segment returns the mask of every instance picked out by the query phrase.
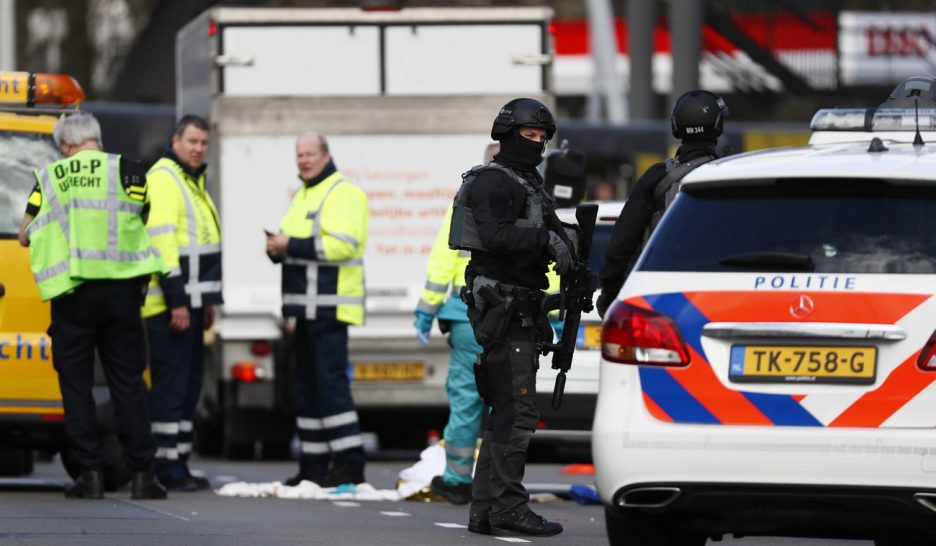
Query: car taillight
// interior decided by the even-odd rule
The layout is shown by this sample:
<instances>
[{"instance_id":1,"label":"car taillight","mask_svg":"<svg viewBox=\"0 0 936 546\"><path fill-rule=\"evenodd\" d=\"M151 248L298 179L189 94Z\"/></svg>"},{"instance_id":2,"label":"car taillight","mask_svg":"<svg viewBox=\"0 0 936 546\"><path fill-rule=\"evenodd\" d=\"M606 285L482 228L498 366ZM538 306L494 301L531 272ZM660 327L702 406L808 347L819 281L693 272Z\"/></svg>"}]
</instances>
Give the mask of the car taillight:
<instances>
[{"instance_id":1,"label":"car taillight","mask_svg":"<svg viewBox=\"0 0 936 546\"><path fill-rule=\"evenodd\" d=\"M233 365L230 372L233 379L239 380L245 382L252 382L262 375L262 369L258 368L257 363L247 361L249 362L239 362Z\"/></svg>"},{"instance_id":2,"label":"car taillight","mask_svg":"<svg viewBox=\"0 0 936 546\"><path fill-rule=\"evenodd\" d=\"M690 360L689 353L677 326L671 317L622 302L617 302L611 309L602 330L601 349L603 358L614 363L662 366L687 366Z\"/></svg>"},{"instance_id":3,"label":"car taillight","mask_svg":"<svg viewBox=\"0 0 936 546\"><path fill-rule=\"evenodd\" d=\"M267 341L256 341L251 344L250 349L251 354L260 357L269 355L272 351L272 344Z\"/></svg>"},{"instance_id":4,"label":"car taillight","mask_svg":"<svg viewBox=\"0 0 936 546\"><path fill-rule=\"evenodd\" d=\"M928 371L936 371L936 332L935 330L923 347L917 360L917 365L921 370Z\"/></svg>"}]
</instances>

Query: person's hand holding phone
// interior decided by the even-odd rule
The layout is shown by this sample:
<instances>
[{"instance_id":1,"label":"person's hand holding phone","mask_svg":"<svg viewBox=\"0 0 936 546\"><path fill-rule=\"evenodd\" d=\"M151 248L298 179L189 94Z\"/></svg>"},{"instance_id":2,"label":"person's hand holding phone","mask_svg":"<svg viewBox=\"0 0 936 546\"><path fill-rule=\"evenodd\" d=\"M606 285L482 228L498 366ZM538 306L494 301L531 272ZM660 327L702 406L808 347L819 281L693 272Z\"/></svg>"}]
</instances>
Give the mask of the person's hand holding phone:
<instances>
[{"instance_id":1,"label":"person's hand holding phone","mask_svg":"<svg viewBox=\"0 0 936 546\"><path fill-rule=\"evenodd\" d=\"M275 256L285 254L288 246L289 237L281 233L275 234L268 230L264 229L264 233L266 234L266 252L272 256Z\"/></svg>"}]
</instances>

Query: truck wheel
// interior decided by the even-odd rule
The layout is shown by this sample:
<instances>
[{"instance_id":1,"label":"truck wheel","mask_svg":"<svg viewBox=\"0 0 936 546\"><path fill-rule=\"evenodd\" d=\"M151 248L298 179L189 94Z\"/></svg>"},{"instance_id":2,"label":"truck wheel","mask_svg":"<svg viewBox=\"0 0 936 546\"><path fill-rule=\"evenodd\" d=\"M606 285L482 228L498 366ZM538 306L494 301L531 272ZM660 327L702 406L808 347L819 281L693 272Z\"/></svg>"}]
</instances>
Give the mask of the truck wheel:
<instances>
[{"instance_id":1,"label":"truck wheel","mask_svg":"<svg viewBox=\"0 0 936 546\"><path fill-rule=\"evenodd\" d=\"M122 455L122 447L116 435L112 433L106 435L103 439L105 455L105 460L103 469L104 487L105 492L114 492L130 481L130 471ZM67 448L63 448L61 452L62 462L66 471L72 479L77 479L82 471L81 466Z\"/></svg>"},{"instance_id":2,"label":"truck wheel","mask_svg":"<svg viewBox=\"0 0 936 546\"><path fill-rule=\"evenodd\" d=\"M255 442L236 442L226 438L223 444L223 456L228 459L233 460L249 460L254 458L255 452Z\"/></svg>"},{"instance_id":3,"label":"truck wheel","mask_svg":"<svg viewBox=\"0 0 936 546\"><path fill-rule=\"evenodd\" d=\"M282 442L270 441L261 443L263 460L285 460L290 458L290 441Z\"/></svg>"},{"instance_id":4,"label":"truck wheel","mask_svg":"<svg viewBox=\"0 0 936 546\"><path fill-rule=\"evenodd\" d=\"M194 448L200 455L207 456L217 456L221 455L223 450L222 431L222 427L219 418L204 417L196 416L194 424Z\"/></svg>"},{"instance_id":5,"label":"truck wheel","mask_svg":"<svg viewBox=\"0 0 936 546\"><path fill-rule=\"evenodd\" d=\"M2 448L0 451L0 476L9 476L13 477L17 476L30 475L33 471L33 458L31 450L22 448Z\"/></svg>"}]
</instances>

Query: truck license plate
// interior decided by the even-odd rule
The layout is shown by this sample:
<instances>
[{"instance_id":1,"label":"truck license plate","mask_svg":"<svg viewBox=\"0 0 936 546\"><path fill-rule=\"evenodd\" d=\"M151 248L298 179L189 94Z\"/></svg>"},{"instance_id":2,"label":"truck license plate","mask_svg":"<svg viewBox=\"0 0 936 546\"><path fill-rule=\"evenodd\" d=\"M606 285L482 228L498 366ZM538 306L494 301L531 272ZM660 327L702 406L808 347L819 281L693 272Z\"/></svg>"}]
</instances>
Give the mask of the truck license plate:
<instances>
[{"instance_id":1,"label":"truck license plate","mask_svg":"<svg viewBox=\"0 0 936 546\"><path fill-rule=\"evenodd\" d=\"M423 362L417 361L387 362L380 362L362 361L353 363L353 380L360 381L420 381L424 379L425 375L425 367Z\"/></svg>"},{"instance_id":2,"label":"truck license plate","mask_svg":"<svg viewBox=\"0 0 936 546\"><path fill-rule=\"evenodd\" d=\"M729 378L734 382L789 383L836 383L869 384L874 383L876 363L876 347L818 346L781 346L735 345L731 348L729 371Z\"/></svg>"},{"instance_id":3,"label":"truck license plate","mask_svg":"<svg viewBox=\"0 0 936 546\"><path fill-rule=\"evenodd\" d=\"M599 325L582 325L581 324L577 341L577 348L588 349L598 348L600 344L602 325L598 324Z\"/></svg>"}]
</instances>

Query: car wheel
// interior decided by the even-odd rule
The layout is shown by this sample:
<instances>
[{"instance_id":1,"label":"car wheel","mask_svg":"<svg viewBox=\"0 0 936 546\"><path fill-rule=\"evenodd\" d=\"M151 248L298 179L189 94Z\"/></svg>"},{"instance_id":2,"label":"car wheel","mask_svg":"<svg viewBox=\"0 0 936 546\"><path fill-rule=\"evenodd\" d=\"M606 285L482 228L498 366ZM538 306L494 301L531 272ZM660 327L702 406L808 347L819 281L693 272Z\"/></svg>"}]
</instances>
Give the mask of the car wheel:
<instances>
[{"instance_id":1,"label":"car wheel","mask_svg":"<svg viewBox=\"0 0 936 546\"><path fill-rule=\"evenodd\" d=\"M255 442L238 442L225 438L223 445L223 456L228 459L233 460L252 460L255 456Z\"/></svg>"},{"instance_id":2,"label":"car wheel","mask_svg":"<svg viewBox=\"0 0 936 546\"><path fill-rule=\"evenodd\" d=\"M0 476L19 476L28 475L33 472L33 456L31 450L22 448L2 448L0 451Z\"/></svg>"},{"instance_id":3,"label":"car wheel","mask_svg":"<svg viewBox=\"0 0 936 546\"><path fill-rule=\"evenodd\" d=\"M261 446L262 456L262 460L285 460L290 458L290 445L289 441L284 442L274 441L262 442Z\"/></svg>"},{"instance_id":4,"label":"car wheel","mask_svg":"<svg viewBox=\"0 0 936 546\"><path fill-rule=\"evenodd\" d=\"M219 416L202 416L196 415L194 425L194 448L200 455L207 456L214 456L221 455L223 450L223 431Z\"/></svg>"},{"instance_id":5,"label":"car wheel","mask_svg":"<svg viewBox=\"0 0 936 546\"><path fill-rule=\"evenodd\" d=\"M607 535L611 546L704 546L707 541L707 537L701 534L673 527L663 518L635 510L612 510L605 507L605 516Z\"/></svg>"}]
</instances>

